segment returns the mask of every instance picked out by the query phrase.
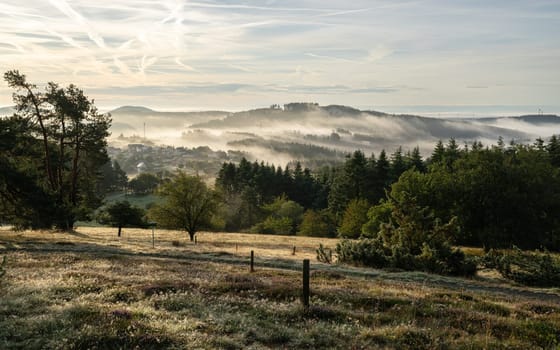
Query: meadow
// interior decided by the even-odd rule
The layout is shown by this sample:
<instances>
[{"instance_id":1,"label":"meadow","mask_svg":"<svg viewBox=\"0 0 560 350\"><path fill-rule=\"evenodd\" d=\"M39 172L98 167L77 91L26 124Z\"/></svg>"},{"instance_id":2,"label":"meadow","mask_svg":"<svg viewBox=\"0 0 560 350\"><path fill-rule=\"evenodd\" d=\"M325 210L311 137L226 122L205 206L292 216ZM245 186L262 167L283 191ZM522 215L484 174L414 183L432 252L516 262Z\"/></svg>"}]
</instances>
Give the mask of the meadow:
<instances>
[{"instance_id":1,"label":"meadow","mask_svg":"<svg viewBox=\"0 0 560 350\"><path fill-rule=\"evenodd\" d=\"M502 279L493 271L483 271L471 279L441 276L418 272L378 270L318 263L314 251L320 244L333 249L337 239L203 232L198 234L197 244L191 243L183 232L156 229L153 242L151 230L124 229L122 238L117 238L116 228L84 227L69 233L0 230L0 258L6 256L5 275L0 278L0 349L98 349L113 348L134 349L274 349L278 348L375 349L558 349L560 345L560 290L556 288L532 288L515 285ZM309 309L301 305L301 259L311 259L311 299ZM255 272L249 272L249 253L255 251Z\"/></svg>"}]
</instances>

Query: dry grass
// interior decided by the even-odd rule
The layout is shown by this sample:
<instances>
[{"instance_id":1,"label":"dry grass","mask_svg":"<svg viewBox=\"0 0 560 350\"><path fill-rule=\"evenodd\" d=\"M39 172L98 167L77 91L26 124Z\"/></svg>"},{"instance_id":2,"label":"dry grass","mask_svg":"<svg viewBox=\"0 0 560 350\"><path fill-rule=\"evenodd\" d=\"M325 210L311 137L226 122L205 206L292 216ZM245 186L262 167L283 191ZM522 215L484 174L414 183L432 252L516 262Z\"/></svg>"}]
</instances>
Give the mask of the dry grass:
<instances>
[{"instance_id":1,"label":"dry grass","mask_svg":"<svg viewBox=\"0 0 560 350\"><path fill-rule=\"evenodd\" d=\"M184 252L195 251L199 253L218 252L228 253L233 255L246 256L253 250L256 256L267 259L279 258L292 260L315 259L317 247L322 244L327 248L334 249L338 240L329 238L322 238L291 236L263 235L233 233L197 232L197 245L189 241L187 233L180 231L155 229L154 233L155 241L154 248L152 248L152 231L143 229L123 229L121 238L117 237L116 229L101 227L85 227L77 228L74 234L52 232L34 231L14 232L6 228L0 229L0 236L14 243L56 243L60 245L76 243L110 246L127 250L133 252L171 252L175 251ZM2 248L2 242L0 238L0 248ZM295 246L295 254L292 253Z\"/></svg>"},{"instance_id":2,"label":"dry grass","mask_svg":"<svg viewBox=\"0 0 560 350\"><path fill-rule=\"evenodd\" d=\"M523 289L527 294L506 291L522 291L503 284L497 292L484 282L469 280L432 278L433 283L423 282L429 276L386 272L373 277L358 269L336 268L312 271L312 306L306 310L300 306L300 272L259 267L255 273L248 273L247 267L235 262L245 257L251 249L268 260L299 261L303 258L314 259L314 250L320 243L334 247L335 240L290 237L202 233L196 246L188 242L185 233L156 230L156 248L151 247L151 230L124 230L124 237L118 239L114 229L84 228L73 234L0 231L0 256L7 255L7 273L0 282L0 348L12 349L171 348L230 349L304 348L376 349L445 349L502 348L506 349L557 348L560 342L560 296L554 291ZM531 296L532 292L546 292L557 298L553 301L539 300ZM462 287L480 284L489 288L470 290ZM295 243L296 255L291 254Z\"/></svg>"}]
</instances>

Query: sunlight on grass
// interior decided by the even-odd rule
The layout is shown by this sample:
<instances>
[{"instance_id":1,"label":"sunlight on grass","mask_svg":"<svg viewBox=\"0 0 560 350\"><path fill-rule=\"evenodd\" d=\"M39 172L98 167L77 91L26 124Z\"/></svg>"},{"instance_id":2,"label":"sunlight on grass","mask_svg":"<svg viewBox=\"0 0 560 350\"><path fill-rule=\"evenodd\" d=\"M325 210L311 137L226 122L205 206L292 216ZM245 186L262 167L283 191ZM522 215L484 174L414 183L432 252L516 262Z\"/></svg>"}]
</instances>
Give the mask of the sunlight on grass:
<instances>
[{"instance_id":1,"label":"sunlight on grass","mask_svg":"<svg viewBox=\"0 0 560 350\"><path fill-rule=\"evenodd\" d=\"M359 274L369 270L334 267L330 269L313 269L311 276L311 307L305 310L300 303L301 276L299 271L258 267L256 273L249 273L246 264L240 264L233 258L246 259L249 251L254 249L261 258L291 261L298 267L302 258L314 259L314 250L320 243L334 247L335 240L310 238L215 233L201 233L197 245L190 243L183 232L156 230L156 246L152 249L151 230L124 229L124 237L116 238L116 230L105 228L79 228L74 234L0 230L0 254L7 256L6 273L0 284L0 347L12 349L53 348L134 348L149 349L172 348L231 349L262 348L386 348L409 349L458 348L490 348L503 347L515 349L539 348L554 349L560 342L560 312L557 293L555 301L538 300L522 293L514 286L446 277L422 281L428 274L385 272L374 277ZM497 293L488 286L501 286ZM487 287L478 291L468 286ZM292 246L296 244L296 256L292 255ZM232 258L231 263L222 261L224 257ZM542 289L522 289L528 292Z\"/></svg>"}]
</instances>

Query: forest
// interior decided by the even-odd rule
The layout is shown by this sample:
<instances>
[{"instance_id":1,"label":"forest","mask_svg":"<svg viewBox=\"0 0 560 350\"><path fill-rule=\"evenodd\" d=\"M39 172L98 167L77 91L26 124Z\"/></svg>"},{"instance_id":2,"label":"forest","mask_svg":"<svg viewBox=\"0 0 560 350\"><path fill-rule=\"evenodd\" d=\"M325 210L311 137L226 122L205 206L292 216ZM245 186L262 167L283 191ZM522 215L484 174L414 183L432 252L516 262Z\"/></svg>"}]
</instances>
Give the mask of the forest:
<instances>
[{"instance_id":1,"label":"forest","mask_svg":"<svg viewBox=\"0 0 560 350\"><path fill-rule=\"evenodd\" d=\"M460 147L452 138L446 143L438 142L430 156L424 161L417 148L405 153L399 148L388 156L385 151L367 156L358 150L348 155L343 165L336 167L326 167L313 172L298 165L291 169L242 160L239 164L225 163L217 176L216 186L224 195L224 202L232 216L225 220L225 230L247 230L266 218L271 225L267 228L269 233L276 233L273 223L282 221L282 216L272 210L271 203L284 202L300 209L301 215L291 217L293 234L338 236L348 238L375 237L383 224L395 224L391 214L397 206L412 201L434 221L447 222L453 219L457 222L457 230L452 236L456 244L494 248L517 247L529 249L544 248L557 251L560 247L559 220L556 214L560 208L560 184L559 180L560 144L558 137L554 136L547 141L539 139L532 145L510 143L506 145L500 138L496 145L485 146L478 142ZM322 227L318 231L309 227ZM234 219L243 218L243 223Z\"/></svg>"}]
</instances>

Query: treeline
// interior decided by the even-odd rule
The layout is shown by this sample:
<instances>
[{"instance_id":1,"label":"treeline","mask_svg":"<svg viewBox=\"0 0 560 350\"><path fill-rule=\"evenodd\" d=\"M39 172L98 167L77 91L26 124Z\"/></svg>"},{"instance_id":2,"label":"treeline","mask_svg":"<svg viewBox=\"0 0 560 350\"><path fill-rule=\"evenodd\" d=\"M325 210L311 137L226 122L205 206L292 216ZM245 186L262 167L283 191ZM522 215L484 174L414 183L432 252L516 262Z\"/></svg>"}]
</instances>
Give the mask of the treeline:
<instances>
[{"instance_id":1,"label":"treeline","mask_svg":"<svg viewBox=\"0 0 560 350\"><path fill-rule=\"evenodd\" d=\"M284 233L351 238L374 238L389 227L398 229L404 207L413 208L420 213L406 213L428 223L419 228L453 222L454 230L449 230L447 241L459 244L496 248L508 247L560 249L560 218L556 215L560 210L560 140L554 135L548 142L538 139L533 145L511 144L507 145L500 139L496 146L485 146L478 142L460 147L453 138L446 143L438 142L429 158L425 161L417 148L405 153L399 148L388 156L385 151L367 156L360 151L353 152L341 166L323 168L313 173L297 164L293 169L242 160L240 164L224 163L217 177L216 186L223 194L224 207L220 219L225 229L233 231L245 230L270 233Z\"/></svg>"},{"instance_id":2,"label":"treeline","mask_svg":"<svg viewBox=\"0 0 560 350\"><path fill-rule=\"evenodd\" d=\"M362 198L371 203L376 203L383 197L388 186L406 170L415 167L424 171L425 166L418 148L404 154L400 147L388 157L385 151L381 152L377 160L374 155L368 158L359 150L348 156L344 164L338 167L324 167L313 173L307 168L303 168L298 161L294 165L283 168L268 164L255 162L251 163L244 159L238 164L232 163L224 163L217 176L216 187L222 194L224 205L221 217L225 229L229 231L247 230L268 233L286 233L321 236L335 236L345 210L353 199ZM286 212L290 212L289 218Z\"/></svg>"},{"instance_id":3,"label":"treeline","mask_svg":"<svg viewBox=\"0 0 560 350\"><path fill-rule=\"evenodd\" d=\"M222 217L224 228L229 231L247 230L264 219L267 211L271 208L266 206L278 200L289 202L288 205L296 204L304 209L325 208L328 197L328 173L323 176L313 175L308 168L303 169L299 161L292 170L288 165L284 169L272 165L256 162L252 163L243 158L239 164L230 163L224 163L218 174L216 181L216 186L222 194L224 205L222 212ZM299 224L300 218L295 218L294 226Z\"/></svg>"},{"instance_id":4,"label":"treeline","mask_svg":"<svg viewBox=\"0 0 560 350\"><path fill-rule=\"evenodd\" d=\"M446 221L457 217L459 230L454 238L460 244L483 246L487 248L503 248L515 246L528 249L543 248L555 250L560 249L560 222L557 214L560 209L560 142L554 135L547 144L539 138L533 145L510 144L506 146L501 139L496 146L484 147L479 141L470 147L459 148L453 141L444 146L441 142L437 144L433 152L426 172L412 171L405 172L393 186L388 196L393 202L402 200L406 197L413 197L420 207L429 208L435 218ZM377 217L370 212L370 220Z\"/></svg>"}]
</instances>

